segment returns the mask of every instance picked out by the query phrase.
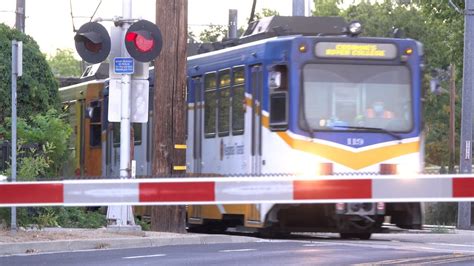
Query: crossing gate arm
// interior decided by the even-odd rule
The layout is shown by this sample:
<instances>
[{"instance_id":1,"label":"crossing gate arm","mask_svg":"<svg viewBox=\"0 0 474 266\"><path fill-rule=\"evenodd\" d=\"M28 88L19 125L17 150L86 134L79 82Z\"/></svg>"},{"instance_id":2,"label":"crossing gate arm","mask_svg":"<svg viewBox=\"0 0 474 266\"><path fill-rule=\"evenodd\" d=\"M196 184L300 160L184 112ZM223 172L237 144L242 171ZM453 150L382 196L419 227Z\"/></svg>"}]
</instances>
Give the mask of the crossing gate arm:
<instances>
[{"instance_id":1,"label":"crossing gate arm","mask_svg":"<svg viewBox=\"0 0 474 266\"><path fill-rule=\"evenodd\" d=\"M76 180L37 182L22 182L0 183L0 207L25 206L92 206L115 205L184 205L262 203L326 203L349 202L447 202L474 201L474 175L422 175L410 177L392 175L380 176L368 175L366 176L286 176L264 177L253 176L243 177L174 178L123 179Z\"/></svg>"}]
</instances>

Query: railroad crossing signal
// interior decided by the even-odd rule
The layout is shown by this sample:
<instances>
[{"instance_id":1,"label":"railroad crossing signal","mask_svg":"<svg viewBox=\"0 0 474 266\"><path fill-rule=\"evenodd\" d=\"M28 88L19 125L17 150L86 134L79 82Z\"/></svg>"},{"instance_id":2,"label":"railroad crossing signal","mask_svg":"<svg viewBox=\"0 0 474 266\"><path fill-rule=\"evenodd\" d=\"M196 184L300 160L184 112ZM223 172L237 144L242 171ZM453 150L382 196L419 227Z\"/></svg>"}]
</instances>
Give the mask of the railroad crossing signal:
<instances>
[{"instance_id":1,"label":"railroad crossing signal","mask_svg":"<svg viewBox=\"0 0 474 266\"><path fill-rule=\"evenodd\" d=\"M127 51L134 60L141 62L149 62L156 58L160 53L163 44L162 35L158 27L150 21L144 20L139 20L131 25L127 31L124 40ZM94 64L99 63L107 59L111 50L111 39L107 30L100 24L96 22L90 22L81 26L74 38L76 49L78 53L84 61Z\"/></svg>"},{"instance_id":2,"label":"railroad crossing signal","mask_svg":"<svg viewBox=\"0 0 474 266\"><path fill-rule=\"evenodd\" d=\"M162 46L162 37L161 32L157 26L149 21L145 20L140 20L130 26L126 33L125 38L125 46L127 50L131 57L138 61L143 62L148 62L156 58L159 54L161 50Z\"/></svg>"},{"instance_id":3,"label":"railroad crossing signal","mask_svg":"<svg viewBox=\"0 0 474 266\"><path fill-rule=\"evenodd\" d=\"M81 26L74 38L75 42L76 49L78 53L84 61L94 64L99 63L105 60L108 56L110 52L111 46L111 42L110 37L105 27L100 24L96 22L90 22Z\"/></svg>"}]
</instances>

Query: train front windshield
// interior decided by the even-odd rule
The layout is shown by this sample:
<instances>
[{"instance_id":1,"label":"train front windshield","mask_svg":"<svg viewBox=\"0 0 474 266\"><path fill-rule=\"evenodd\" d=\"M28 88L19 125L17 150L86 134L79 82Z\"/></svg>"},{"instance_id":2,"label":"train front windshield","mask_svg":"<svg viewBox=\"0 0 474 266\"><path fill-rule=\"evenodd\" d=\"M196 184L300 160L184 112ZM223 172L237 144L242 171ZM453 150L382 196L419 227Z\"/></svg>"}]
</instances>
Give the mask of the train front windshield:
<instances>
[{"instance_id":1,"label":"train front windshield","mask_svg":"<svg viewBox=\"0 0 474 266\"><path fill-rule=\"evenodd\" d=\"M300 125L304 128L315 130L360 130L381 129L396 132L408 132L413 128L412 98L410 76L410 71L406 66L382 65L358 65L336 64L306 64L303 70L303 101Z\"/></svg>"}]
</instances>

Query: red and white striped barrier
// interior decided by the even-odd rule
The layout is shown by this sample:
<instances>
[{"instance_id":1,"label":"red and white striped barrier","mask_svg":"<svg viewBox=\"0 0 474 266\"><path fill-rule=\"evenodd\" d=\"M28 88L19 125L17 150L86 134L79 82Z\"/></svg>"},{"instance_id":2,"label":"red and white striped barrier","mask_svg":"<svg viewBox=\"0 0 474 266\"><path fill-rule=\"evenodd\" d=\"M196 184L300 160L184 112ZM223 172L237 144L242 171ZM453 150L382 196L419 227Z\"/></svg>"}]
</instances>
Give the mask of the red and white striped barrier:
<instances>
[{"instance_id":1,"label":"red and white striped barrier","mask_svg":"<svg viewBox=\"0 0 474 266\"><path fill-rule=\"evenodd\" d=\"M325 203L348 202L415 202L474 201L474 176L460 175L453 176L445 175L425 175L412 178L396 176L359 176L355 177L331 176L314 177L310 178L293 176L275 177L178 178L139 179L73 180L54 182L30 182L0 183L0 207L23 206L90 206L113 205L179 205L202 204L275 203Z\"/></svg>"}]
</instances>

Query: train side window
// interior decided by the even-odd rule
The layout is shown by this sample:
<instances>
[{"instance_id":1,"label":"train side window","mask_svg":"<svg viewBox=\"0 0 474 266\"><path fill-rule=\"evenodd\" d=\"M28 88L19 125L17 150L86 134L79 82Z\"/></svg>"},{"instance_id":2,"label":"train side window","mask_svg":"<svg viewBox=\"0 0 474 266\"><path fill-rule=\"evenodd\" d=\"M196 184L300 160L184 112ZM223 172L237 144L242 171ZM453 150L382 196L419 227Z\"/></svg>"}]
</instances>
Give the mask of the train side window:
<instances>
[{"instance_id":1,"label":"train side window","mask_svg":"<svg viewBox=\"0 0 474 266\"><path fill-rule=\"evenodd\" d=\"M286 92L277 92L279 93L274 93L270 95L270 129L274 131L283 131L287 129L288 122L287 121L287 96Z\"/></svg>"},{"instance_id":2,"label":"train side window","mask_svg":"<svg viewBox=\"0 0 474 266\"><path fill-rule=\"evenodd\" d=\"M233 73L233 78L232 82L233 86L232 105L232 135L242 135L244 132L244 128L245 122L244 124L246 106L245 95L245 76L244 67L237 67L239 68L234 68Z\"/></svg>"},{"instance_id":3,"label":"train side window","mask_svg":"<svg viewBox=\"0 0 474 266\"><path fill-rule=\"evenodd\" d=\"M88 118L90 122L89 141L90 148L91 147L100 147L101 145L101 126L102 128L101 121L101 102L99 101L91 101L89 105L86 109L86 118Z\"/></svg>"},{"instance_id":4,"label":"train side window","mask_svg":"<svg viewBox=\"0 0 474 266\"><path fill-rule=\"evenodd\" d=\"M218 116L218 130L219 136L228 136L230 127L230 80L231 82L230 75L230 70L223 70L219 72L219 83L218 111L219 109Z\"/></svg>"},{"instance_id":5,"label":"train side window","mask_svg":"<svg viewBox=\"0 0 474 266\"><path fill-rule=\"evenodd\" d=\"M287 67L284 65L278 65L273 67L269 73L269 79L268 83L270 88L270 129L273 131L285 131L288 127L288 95L287 91L288 85L288 81L287 77L288 73Z\"/></svg>"},{"instance_id":6,"label":"train side window","mask_svg":"<svg viewBox=\"0 0 474 266\"><path fill-rule=\"evenodd\" d=\"M215 137L216 133L216 102L217 104L216 94L217 90L216 89L217 86L216 73L210 73L205 75L205 93L204 98L205 96L204 120L204 124L205 138L211 138Z\"/></svg>"},{"instance_id":7,"label":"train side window","mask_svg":"<svg viewBox=\"0 0 474 266\"><path fill-rule=\"evenodd\" d=\"M138 146L141 145L142 141L142 124L140 123L132 123L132 127L134 136L134 145ZM119 147L120 145L120 123L114 122L116 123L112 123L113 139L113 143L114 147Z\"/></svg>"}]
</instances>

